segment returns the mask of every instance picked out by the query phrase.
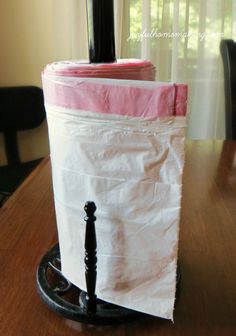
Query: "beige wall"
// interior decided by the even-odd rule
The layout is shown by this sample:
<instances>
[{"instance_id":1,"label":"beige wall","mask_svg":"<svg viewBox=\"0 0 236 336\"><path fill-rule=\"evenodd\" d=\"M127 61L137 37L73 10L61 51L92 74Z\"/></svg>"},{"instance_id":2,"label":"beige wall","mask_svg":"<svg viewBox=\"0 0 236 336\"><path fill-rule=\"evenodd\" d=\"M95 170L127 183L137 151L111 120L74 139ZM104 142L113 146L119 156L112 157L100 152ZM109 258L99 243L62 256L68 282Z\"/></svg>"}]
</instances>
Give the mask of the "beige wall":
<instances>
[{"instance_id":1,"label":"beige wall","mask_svg":"<svg viewBox=\"0 0 236 336\"><path fill-rule=\"evenodd\" d=\"M36 85L41 87L41 71L47 63L57 60L76 58L87 58L87 44L86 35L79 36L79 28L86 26L86 21L85 0L0 0L0 42L1 46L0 59L0 86ZM20 151L21 156L24 161L33 158L45 156L49 153L46 121L42 126L32 131L19 133ZM5 162L5 154L3 148L2 136L0 134L0 165Z\"/></svg>"}]
</instances>

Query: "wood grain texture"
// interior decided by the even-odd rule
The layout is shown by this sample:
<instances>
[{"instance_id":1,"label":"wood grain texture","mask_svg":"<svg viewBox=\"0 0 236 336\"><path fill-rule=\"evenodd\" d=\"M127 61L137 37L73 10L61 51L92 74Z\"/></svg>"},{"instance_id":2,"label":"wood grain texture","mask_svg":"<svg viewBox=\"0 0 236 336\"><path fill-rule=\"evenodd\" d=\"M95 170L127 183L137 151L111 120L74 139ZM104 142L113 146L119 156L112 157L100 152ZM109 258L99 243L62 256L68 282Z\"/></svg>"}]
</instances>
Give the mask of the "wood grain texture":
<instances>
[{"instance_id":1,"label":"wood grain texture","mask_svg":"<svg viewBox=\"0 0 236 336\"><path fill-rule=\"evenodd\" d=\"M169 321L152 318L141 320L131 324L108 327L91 327L65 319L50 311L37 295L35 276L37 266L42 256L57 240L56 227L51 182L51 170L49 158L44 160L18 190L14 195L0 210L0 335L9 336L78 336L82 335L123 336L152 336L156 335L201 336L225 336L236 335L236 149L236 142L207 141L188 141L186 148L186 163L184 172L179 255L181 270L181 280L180 289L175 311L175 324Z\"/></svg>"}]
</instances>

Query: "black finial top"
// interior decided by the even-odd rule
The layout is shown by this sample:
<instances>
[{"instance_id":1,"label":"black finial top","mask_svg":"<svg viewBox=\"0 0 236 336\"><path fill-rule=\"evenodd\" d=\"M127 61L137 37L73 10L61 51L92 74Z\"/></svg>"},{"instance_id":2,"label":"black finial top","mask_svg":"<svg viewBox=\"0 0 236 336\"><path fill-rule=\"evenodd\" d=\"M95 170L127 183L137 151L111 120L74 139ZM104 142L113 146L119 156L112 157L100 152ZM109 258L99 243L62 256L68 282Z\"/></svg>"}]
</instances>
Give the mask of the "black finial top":
<instances>
[{"instance_id":1,"label":"black finial top","mask_svg":"<svg viewBox=\"0 0 236 336\"><path fill-rule=\"evenodd\" d=\"M114 24L114 7L113 0L87 0L87 15L88 25L89 47L89 57L90 63L110 63L116 61L115 50Z\"/></svg>"},{"instance_id":2,"label":"black finial top","mask_svg":"<svg viewBox=\"0 0 236 336\"><path fill-rule=\"evenodd\" d=\"M92 201L87 201L85 204L84 209L87 215L87 217L91 218L91 216L92 218L96 210L96 206L94 202Z\"/></svg>"}]
</instances>

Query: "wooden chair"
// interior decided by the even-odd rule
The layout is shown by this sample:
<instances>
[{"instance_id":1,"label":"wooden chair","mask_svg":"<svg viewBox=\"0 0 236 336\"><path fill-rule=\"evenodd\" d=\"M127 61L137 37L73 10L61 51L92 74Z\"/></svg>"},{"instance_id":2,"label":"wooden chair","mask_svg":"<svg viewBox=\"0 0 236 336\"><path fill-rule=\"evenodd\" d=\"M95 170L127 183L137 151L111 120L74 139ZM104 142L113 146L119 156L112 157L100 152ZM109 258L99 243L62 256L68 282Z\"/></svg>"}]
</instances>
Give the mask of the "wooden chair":
<instances>
[{"instance_id":1,"label":"wooden chair","mask_svg":"<svg viewBox=\"0 0 236 336\"><path fill-rule=\"evenodd\" d=\"M46 113L45 112L43 94L42 89L32 86L26 86L22 87L4 87L0 88L0 132L3 132L5 149L7 160L7 165L0 166L0 207L6 199L11 195L42 159L39 159L28 162L22 163L19 154L17 140L17 131L29 130L37 127L42 123L45 118Z\"/></svg>"},{"instance_id":2,"label":"wooden chair","mask_svg":"<svg viewBox=\"0 0 236 336\"><path fill-rule=\"evenodd\" d=\"M220 47L220 51L222 56L224 72L224 81L225 99L226 133L226 139L231 139L236 140L236 44L233 40L229 40L221 40Z\"/></svg>"}]
</instances>

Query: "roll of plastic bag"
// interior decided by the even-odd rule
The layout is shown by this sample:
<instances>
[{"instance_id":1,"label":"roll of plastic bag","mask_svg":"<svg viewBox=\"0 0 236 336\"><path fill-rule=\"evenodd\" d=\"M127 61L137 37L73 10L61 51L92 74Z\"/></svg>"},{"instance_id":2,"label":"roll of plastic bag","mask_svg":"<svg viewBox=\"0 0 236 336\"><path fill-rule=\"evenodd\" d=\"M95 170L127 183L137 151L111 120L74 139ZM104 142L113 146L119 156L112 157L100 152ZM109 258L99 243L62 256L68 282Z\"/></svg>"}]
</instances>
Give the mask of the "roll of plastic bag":
<instances>
[{"instance_id":1,"label":"roll of plastic bag","mask_svg":"<svg viewBox=\"0 0 236 336\"><path fill-rule=\"evenodd\" d=\"M176 273L182 180L184 160L184 148L186 120L183 116L176 117L148 118L115 115L75 109L49 104L46 98L46 105L50 144L55 205L62 266L62 271L65 277L81 289L86 290L84 258L85 223L83 219L85 215L83 208L86 201L94 201L97 207L96 216L97 254L98 255L96 293L100 299L145 313L173 320L176 285Z\"/></svg>"},{"instance_id":2,"label":"roll of plastic bag","mask_svg":"<svg viewBox=\"0 0 236 336\"><path fill-rule=\"evenodd\" d=\"M71 60L55 62L47 65L44 71L48 75L53 75L67 77L86 77L86 78L90 77L120 79L142 80L149 81L155 81L156 70L155 66L148 60L131 59L118 59L117 62L111 63L90 63L86 60Z\"/></svg>"}]
</instances>

